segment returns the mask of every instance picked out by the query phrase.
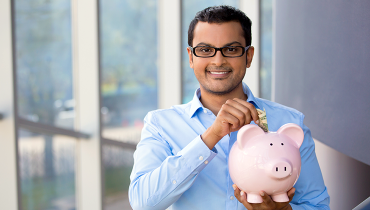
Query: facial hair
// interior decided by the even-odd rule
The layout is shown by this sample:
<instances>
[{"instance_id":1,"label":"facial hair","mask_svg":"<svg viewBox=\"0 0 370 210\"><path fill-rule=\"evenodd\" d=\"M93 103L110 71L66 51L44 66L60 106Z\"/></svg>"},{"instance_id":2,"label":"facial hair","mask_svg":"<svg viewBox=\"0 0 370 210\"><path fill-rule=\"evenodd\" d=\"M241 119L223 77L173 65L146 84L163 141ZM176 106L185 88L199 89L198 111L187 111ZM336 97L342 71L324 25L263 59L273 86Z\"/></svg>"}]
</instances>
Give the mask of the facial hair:
<instances>
[{"instance_id":1,"label":"facial hair","mask_svg":"<svg viewBox=\"0 0 370 210\"><path fill-rule=\"evenodd\" d=\"M220 96L223 95L225 95L231 92L237 88L242 82L242 78L238 83L233 86L232 85L229 89L222 91L214 91L209 88L205 86L200 83L200 84L203 88L203 89L212 94ZM234 70L230 67L226 67L222 66L216 67L209 67L207 66L205 70L210 72L213 71L224 71L231 72ZM221 78L220 80L222 80Z\"/></svg>"}]
</instances>

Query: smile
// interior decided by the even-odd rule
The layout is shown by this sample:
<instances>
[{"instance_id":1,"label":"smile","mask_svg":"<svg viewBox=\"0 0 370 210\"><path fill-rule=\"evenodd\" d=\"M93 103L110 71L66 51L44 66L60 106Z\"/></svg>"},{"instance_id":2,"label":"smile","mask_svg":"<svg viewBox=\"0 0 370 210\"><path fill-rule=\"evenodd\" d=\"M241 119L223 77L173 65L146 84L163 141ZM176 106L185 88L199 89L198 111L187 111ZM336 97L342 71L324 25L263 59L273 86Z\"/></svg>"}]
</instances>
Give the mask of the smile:
<instances>
[{"instance_id":1,"label":"smile","mask_svg":"<svg viewBox=\"0 0 370 210\"><path fill-rule=\"evenodd\" d=\"M217 74L221 75L222 74L226 74L230 72L209 72L212 74Z\"/></svg>"}]
</instances>

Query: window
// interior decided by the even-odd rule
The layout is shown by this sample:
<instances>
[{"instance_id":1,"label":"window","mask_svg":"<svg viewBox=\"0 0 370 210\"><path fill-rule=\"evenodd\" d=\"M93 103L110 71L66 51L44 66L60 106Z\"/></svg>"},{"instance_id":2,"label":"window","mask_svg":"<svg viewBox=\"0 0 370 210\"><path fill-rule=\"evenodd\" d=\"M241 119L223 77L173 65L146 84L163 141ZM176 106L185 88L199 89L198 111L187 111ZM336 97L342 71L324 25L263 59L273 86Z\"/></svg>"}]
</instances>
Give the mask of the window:
<instances>
[{"instance_id":1,"label":"window","mask_svg":"<svg viewBox=\"0 0 370 210\"><path fill-rule=\"evenodd\" d=\"M14 29L16 85L16 118L20 118L17 124L21 127L23 122L34 124L41 126L45 125L59 128L70 129L74 128L74 104L72 78L72 55L71 32L71 5L69 0L38 1L16 0L14 4ZM60 209L64 208L75 209L75 139L70 137L58 135L46 135L42 133L33 132L17 127L18 132L17 137L19 169L18 173L21 192L19 202L23 210L32 209Z\"/></svg>"},{"instance_id":2,"label":"window","mask_svg":"<svg viewBox=\"0 0 370 210\"><path fill-rule=\"evenodd\" d=\"M21 192L21 204L23 210L32 209L76 209L75 184L75 148L76 140L69 137L58 135L51 136L38 133L31 132L24 129L19 129L18 149L20 174Z\"/></svg>"},{"instance_id":3,"label":"window","mask_svg":"<svg viewBox=\"0 0 370 210\"><path fill-rule=\"evenodd\" d=\"M157 93L157 56L158 52L157 39L157 2L153 0L140 0L136 1L120 0L114 0L112 1L100 1L100 14L99 18L100 24L101 76L101 88L102 108L101 108L103 128L103 137L120 141L137 143L140 139L140 134L143 124L143 120L148 111L157 109L158 104Z\"/></svg>"},{"instance_id":4,"label":"window","mask_svg":"<svg viewBox=\"0 0 370 210\"><path fill-rule=\"evenodd\" d=\"M105 209L109 210L110 209L114 210L119 208L120 209L131 209L128 198L128 190L130 182L130 178L129 177L131 173L133 164L133 154L134 150L114 146L110 146L106 145L108 146L103 146L103 154L104 176L104 193L105 191L104 203Z\"/></svg>"},{"instance_id":5,"label":"window","mask_svg":"<svg viewBox=\"0 0 370 210\"><path fill-rule=\"evenodd\" d=\"M17 102L19 116L25 119L36 122L67 128L73 128L74 124L74 107L72 77L72 55L71 32L71 5L69 0L38 1L20 0L14 1L15 21L15 42L17 86Z\"/></svg>"},{"instance_id":6,"label":"window","mask_svg":"<svg viewBox=\"0 0 370 210\"><path fill-rule=\"evenodd\" d=\"M158 63L157 0L138 0L134 1L124 0L101 1L99 3L100 48L101 96L102 145L102 159L104 179L104 194L103 203L104 209L131 209L128 198L129 177L133 166L133 153L136 145L139 141L145 115L150 111L158 108L158 88L157 79Z\"/></svg>"},{"instance_id":7,"label":"window","mask_svg":"<svg viewBox=\"0 0 370 210\"><path fill-rule=\"evenodd\" d=\"M260 93L260 97L270 100L272 99L271 91L272 85L272 0L262 0L260 4L260 28L261 32L260 43L261 48L260 55Z\"/></svg>"}]
</instances>

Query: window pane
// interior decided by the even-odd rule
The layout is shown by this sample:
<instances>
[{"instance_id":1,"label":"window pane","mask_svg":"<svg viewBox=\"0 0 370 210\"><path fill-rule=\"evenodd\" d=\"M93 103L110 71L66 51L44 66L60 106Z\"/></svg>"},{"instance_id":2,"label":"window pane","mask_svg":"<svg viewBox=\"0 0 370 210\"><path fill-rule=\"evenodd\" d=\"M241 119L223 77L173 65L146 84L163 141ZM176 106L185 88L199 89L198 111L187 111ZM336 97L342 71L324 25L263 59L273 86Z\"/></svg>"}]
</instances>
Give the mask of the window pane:
<instances>
[{"instance_id":1,"label":"window pane","mask_svg":"<svg viewBox=\"0 0 370 210\"><path fill-rule=\"evenodd\" d=\"M105 188L104 209L106 210L131 209L128 198L128 190L130 182L130 178L129 178L133 165L133 156L134 150L127 149L123 149L118 147L112 146L103 146L103 154L104 174Z\"/></svg>"},{"instance_id":2,"label":"window pane","mask_svg":"<svg viewBox=\"0 0 370 210\"><path fill-rule=\"evenodd\" d=\"M17 103L19 116L33 121L45 123L68 128L73 128L74 110L72 87L71 30L71 6L69 0L55 0L51 1L43 0L15 0L14 6L15 16L15 40L17 84Z\"/></svg>"},{"instance_id":3,"label":"window pane","mask_svg":"<svg viewBox=\"0 0 370 210\"><path fill-rule=\"evenodd\" d=\"M76 140L65 136L46 136L20 129L18 132L19 137L18 144L20 173L21 195L21 204L23 210L69 209L76 209L75 194L75 148Z\"/></svg>"},{"instance_id":4,"label":"window pane","mask_svg":"<svg viewBox=\"0 0 370 210\"><path fill-rule=\"evenodd\" d=\"M261 98L265 98L266 99L271 100L271 94L272 72L272 0L262 0L260 8L261 10L260 14L261 40L261 52L260 50L261 55L260 60L261 58L260 81L260 94Z\"/></svg>"},{"instance_id":5,"label":"window pane","mask_svg":"<svg viewBox=\"0 0 370 210\"><path fill-rule=\"evenodd\" d=\"M107 138L130 142L138 142L140 138L140 134L143 123L143 119L149 110L157 109L157 53L158 49L157 42L157 1L153 0L117 0L105 1L101 0L99 5L100 7L100 30L101 70L102 74L101 83L102 104L103 136Z\"/></svg>"},{"instance_id":6,"label":"window pane","mask_svg":"<svg viewBox=\"0 0 370 210\"><path fill-rule=\"evenodd\" d=\"M182 85L183 83L182 92L182 102L186 103L192 100L195 90L199 88L199 84L193 72L189 65L189 60L186 48L188 47L188 30L190 22L194 18L196 13L208 7L212 6L221 5L221 4L225 5L229 5L238 8L239 6L239 0L183 0L182 3L182 63Z\"/></svg>"}]
</instances>

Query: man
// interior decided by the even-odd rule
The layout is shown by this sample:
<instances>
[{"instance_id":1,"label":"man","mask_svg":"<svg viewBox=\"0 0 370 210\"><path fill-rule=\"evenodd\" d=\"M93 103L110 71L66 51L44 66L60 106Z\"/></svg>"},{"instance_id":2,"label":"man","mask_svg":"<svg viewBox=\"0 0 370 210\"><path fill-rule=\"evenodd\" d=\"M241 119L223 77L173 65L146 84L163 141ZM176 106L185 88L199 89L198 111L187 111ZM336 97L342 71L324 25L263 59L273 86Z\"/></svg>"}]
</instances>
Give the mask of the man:
<instances>
[{"instance_id":1,"label":"man","mask_svg":"<svg viewBox=\"0 0 370 210\"><path fill-rule=\"evenodd\" d=\"M187 104L175 106L169 109L152 111L146 116L141 138L134 155L135 162L131 177L129 192L130 203L134 210L141 209L179 209L183 210L210 209L249 209L329 209L329 199L315 154L313 141L309 130L303 123L304 115L293 109L265 100L254 97L247 85L241 83L247 68L251 66L254 50L251 46L251 21L242 11L226 6L209 7L198 13L190 25L188 33L188 48L189 62L201 87L195 93L193 100ZM295 123L301 126L305 135L304 141L300 149L302 161L301 175L294 187L287 192L291 202L280 203L274 202L264 191L260 192L264 202L260 204L247 203L246 194L233 184L228 171L228 155L233 144L236 140L238 130L243 126L250 123L258 123L257 108L266 110L270 130L275 131L285 123Z\"/></svg>"}]
</instances>

